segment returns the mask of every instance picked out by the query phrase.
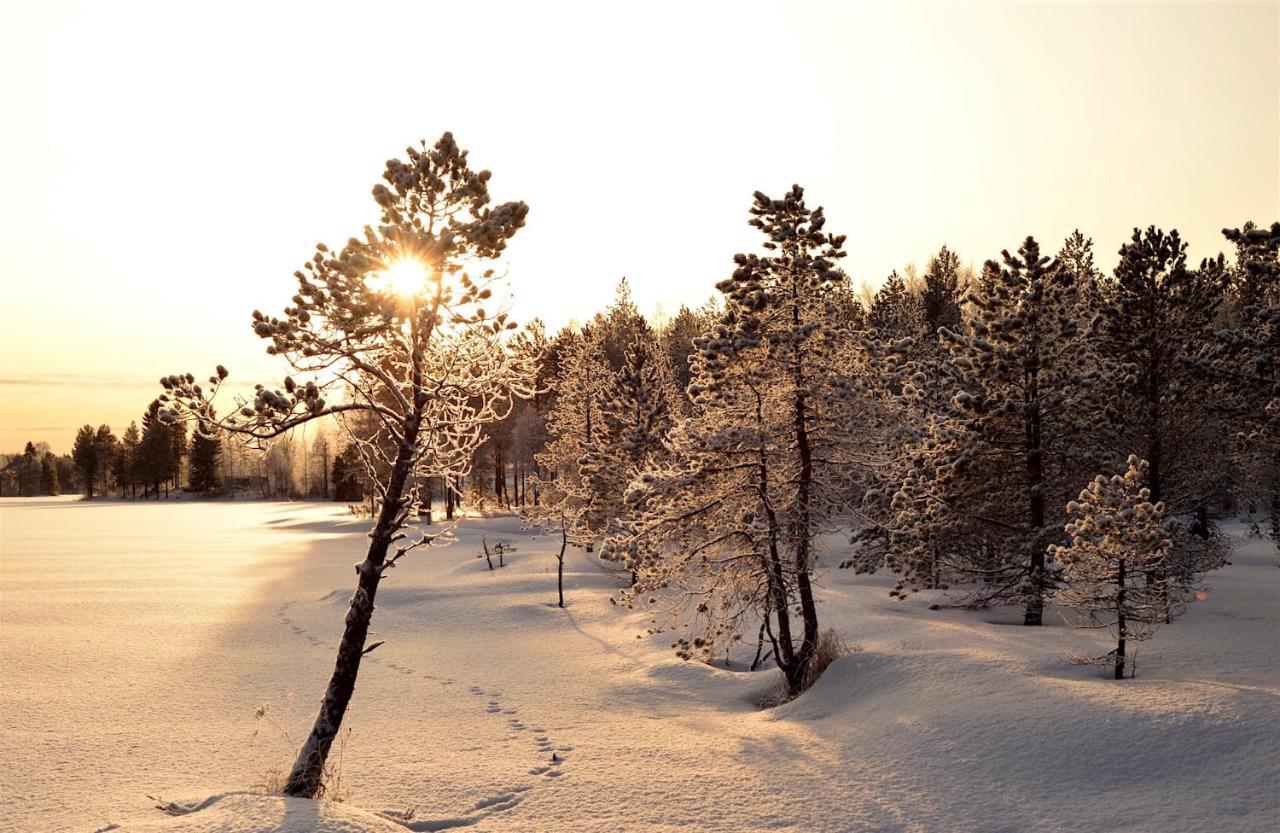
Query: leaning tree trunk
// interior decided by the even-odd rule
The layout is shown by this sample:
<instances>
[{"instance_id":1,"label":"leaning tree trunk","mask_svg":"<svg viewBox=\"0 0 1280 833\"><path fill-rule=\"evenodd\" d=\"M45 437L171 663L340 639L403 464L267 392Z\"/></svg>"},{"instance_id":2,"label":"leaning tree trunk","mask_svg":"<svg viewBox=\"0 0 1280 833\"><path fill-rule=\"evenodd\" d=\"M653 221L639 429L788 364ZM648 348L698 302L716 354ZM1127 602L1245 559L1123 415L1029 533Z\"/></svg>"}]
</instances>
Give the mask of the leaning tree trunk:
<instances>
[{"instance_id":1,"label":"leaning tree trunk","mask_svg":"<svg viewBox=\"0 0 1280 833\"><path fill-rule=\"evenodd\" d=\"M283 790L286 796L314 798L322 788L326 760L354 691L358 670L363 656L377 589L383 572L389 546L396 531L404 488L409 478L417 432L415 428L407 432L390 475L380 511L372 531L366 559L357 566L358 580L345 620L345 629L340 643L333 673L310 734L300 750Z\"/></svg>"}]
</instances>

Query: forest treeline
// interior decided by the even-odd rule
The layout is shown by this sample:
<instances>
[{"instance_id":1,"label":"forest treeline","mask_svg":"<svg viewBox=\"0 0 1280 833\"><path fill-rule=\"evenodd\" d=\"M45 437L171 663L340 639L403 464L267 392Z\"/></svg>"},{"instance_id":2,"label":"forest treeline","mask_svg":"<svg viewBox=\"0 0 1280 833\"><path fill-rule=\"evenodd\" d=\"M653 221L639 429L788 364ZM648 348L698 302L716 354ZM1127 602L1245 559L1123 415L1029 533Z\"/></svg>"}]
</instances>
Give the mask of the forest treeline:
<instances>
[{"instance_id":1,"label":"forest treeline","mask_svg":"<svg viewBox=\"0 0 1280 833\"><path fill-rule=\"evenodd\" d=\"M635 586L620 599L630 605L671 605L672 588L681 590L675 613L688 634L675 643L682 655L712 658L758 623L794 690L802 689L822 641L811 583L819 552L843 568L896 571L898 597L922 588L952 587L955 605L1020 604L1026 625L1041 624L1046 602L1072 600L1079 611L1103 606L1121 632L1117 675L1124 664L1124 642L1181 613L1205 572L1225 562L1226 547L1212 519L1242 507L1265 516L1273 538L1280 529L1280 466L1275 423L1280 225L1225 230L1232 253L1190 264L1178 232L1135 228L1111 274L1096 268L1092 242L1078 231L1048 252L1031 236L974 272L944 246L920 274L891 275L874 295L860 297L837 267L844 239L826 234L821 209L809 210L798 188L780 200L757 195L752 224L766 235L766 256L738 255L735 274L718 285L724 300L654 331L624 296L586 327L566 329L549 342L534 424L547 437L531 455L543 504L532 515L567 528L569 538L627 566Z\"/></svg>"}]
</instances>

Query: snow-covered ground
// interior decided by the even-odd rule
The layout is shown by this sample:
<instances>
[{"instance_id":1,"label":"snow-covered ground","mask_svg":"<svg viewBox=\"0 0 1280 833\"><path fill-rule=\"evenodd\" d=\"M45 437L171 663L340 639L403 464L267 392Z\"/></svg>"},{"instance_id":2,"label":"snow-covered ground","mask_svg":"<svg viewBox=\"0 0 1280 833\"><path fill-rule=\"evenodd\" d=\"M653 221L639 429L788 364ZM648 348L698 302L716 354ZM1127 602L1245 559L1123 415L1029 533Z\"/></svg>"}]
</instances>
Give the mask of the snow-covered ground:
<instances>
[{"instance_id":1,"label":"snow-covered ground","mask_svg":"<svg viewBox=\"0 0 1280 833\"><path fill-rule=\"evenodd\" d=\"M855 648L798 701L770 711L755 705L774 685L773 672L750 673L678 661L667 648L670 637L638 637L648 620L607 603L620 581L578 550L567 564L567 610L554 608L554 540L533 540L510 518L465 520L453 547L411 554L382 584L374 626L385 643L363 667L341 752L341 806L248 794L291 761L291 743L305 734L329 671L366 526L334 505L273 503L119 503L48 499L0 502L0 831L226 831L403 831L372 812L412 810L411 829L496 831L1009 831L1269 831L1280 829L1280 574L1271 544L1246 540L1189 614L1140 647L1137 680L1111 681L1103 670L1069 665L1066 655L1104 653L1107 637L1060 625L1024 630L1012 612L928 611L928 593L900 603L886 597L891 579L832 570L823 576L821 616ZM491 573L477 556L480 536L518 543L506 567ZM176 819L153 810L148 796L206 806Z\"/></svg>"}]
</instances>

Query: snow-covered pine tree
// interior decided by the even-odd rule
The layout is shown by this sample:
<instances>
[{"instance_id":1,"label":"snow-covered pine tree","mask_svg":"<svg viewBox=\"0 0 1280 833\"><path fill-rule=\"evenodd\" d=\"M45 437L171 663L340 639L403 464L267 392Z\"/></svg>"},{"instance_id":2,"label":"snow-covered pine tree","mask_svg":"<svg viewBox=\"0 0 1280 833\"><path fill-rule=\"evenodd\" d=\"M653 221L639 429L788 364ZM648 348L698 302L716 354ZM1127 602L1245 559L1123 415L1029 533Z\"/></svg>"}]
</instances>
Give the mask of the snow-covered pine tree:
<instances>
[{"instance_id":1,"label":"snow-covered pine tree","mask_svg":"<svg viewBox=\"0 0 1280 833\"><path fill-rule=\"evenodd\" d=\"M1096 292L1098 283L1102 276L1095 264L1092 239L1084 236L1080 230L1076 228L1065 240L1056 257L1059 267L1074 273L1074 284L1078 293L1085 294ZM1093 307L1086 303L1086 309L1093 311Z\"/></svg>"},{"instance_id":2,"label":"snow-covered pine tree","mask_svg":"<svg viewBox=\"0 0 1280 833\"><path fill-rule=\"evenodd\" d=\"M1280 221L1265 229L1250 222L1237 229L1223 229L1224 236L1236 246L1235 265L1229 272L1231 283L1227 324L1215 332L1215 341L1188 358L1191 365L1220 384L1226 417L1236 429L1234 453L1239 482L1234 484L1236 493L1249 502L1270 504L1270 535L1280 543Z\"/></svg>"},{"instance_id":3,"label":"snow-covered pine tree","mask_svg":"<svg viewBox=\"0 0 1280 833\"><path fill-rule=\"evenodd\" d=\"M1102 298L1098 350L1112 362L1115 375L1107 389L1118 453L1145 458L1153 503L1165 503L1171 517L1200 515L1221 487L1231 439L1221 425L1219 386L1189 366L1187 360L1212 341L1229 278L1221 260L1206 260L1198 270L1186 265L1186 245L1175 230L1167 233L1150 226L1145 232L1135 228L1131 240L1120 248L1120 259L1113 276L1099 282ZM1185 588L1194 583L1196 573L1220 563L1219 542L1187 534L1186 524L1176 524L1171 566ZM1177 583L1159 582L1163 588L1177 590Z\"/></svg>"},{"instance_id":4,"label":"snow-covered pine tree","mask_svg":"<svg viewBox=\"0 0 1280 833\"><path fill-rule=\"evenodd\" d=\"M639 582L624 597L629 604L666 601L676 591L675 621L690 634L675 643L681 656L709 655L740 637L743 626L759 615L771 619L775 656L792 696L812 682L820 628L813 586L817 536L837 526L836 514L847 512L864 462L859 455L876 440L861 431L865 409L859 407L858 368L853 336L839 323L833 289L844 278L834 265L843 255L843 237L826 233L823 209L808 209L799 185L778 200L756 192L749 223L765 235L764 254L738 254L733 276L717 285L725 297L725 316L697 345L692 383L693 415L673 432L671 465L642 473L627 494L634 520L631 534L610 545L630 548Z\"/></svg>"},{"instance_id":5,"label":"snow-covered pine tree","mask_svg":"<svg viewBox=\"0 0 1280 833\"><path fill-rule=\"evenodd\" d=\"M923 285L920 299L921 313L926 336L935 336L940 329L958 327L961 319L960 303L965 288L959 256L945 245L930 259L923 277Z\"/></svg>"},{"instance_id":6,"label":"snow-covered pine tree","mask_svg":"<svg viewBox=\"0 0 1280 833\"><path fill-rule=\"evenodd\" d=\"M693 341L707 331L714 322L716 315L705 307L693 311L686 306L682 306L678 312L662 330L660 334L660 343L667 356L668 363L672 371L675 388L681 397L677 401L677 408L682 410L687 402L687 388L692 379L690 360L694 351Z\"/></svg>"},{"instance_id":7,"label":"snow-covered pine tree","mask_svg":"<svg viewBox=\"0 0 1280 833\"><path fill-rule=\"evenodd\" d=\"M937 586L939 572L981 579L981 588L970 601L1017 600L1024 605L1024 624L1041 625L1044 602L1053 582L1046 548L1060 534L1060 507L1077 486L1081 412L1088 409L1096 367L1081 320L1074 273L1043 255L1035 238L1027 237L1015 256L1005 250L1002 263L987 261L982 277L966 297L970 311L963 329L939 331L950 358L948 379L953 396L931 416L903 453L910 463L892 503L893 548L908 584Z\"/></svg>"},{"instance_id":8,"label":"snow-covered pine tree","mask_svg":"<svg viewBox=\"0 0 1280 833\"><path fill-rule=\"evenodd\" d=\"M630 283L624 276L616 287L614 300L608 308L593 317L590 327L595 334L601 352L610 372L616 372L623 366L628 348L640 337L652 337L652 329L633 301Z\"/></svg>"},{"instance_id":9,"label":"snow-covered pine tree","mask_svg":"<svg viewBox=\"0 0 1280 833\"><path fill-rule=\"evenodd\" d=\"M405 528L417 511L425 478L463 475L488 423L506 417L514 398L531 396L535 368L528 358L508 350L507 332L516 326L490 300L498 277L484 264L502 254L508 241L524 224L528 206L519 201L490 206L488 171L474 171L451 134L446 133L432 146L409 147L406 160L390 159L373 194L381 213L380 222L335 252L321 244L297 277L298 290L281 318L254 312L254 333L270 342L267 352L284 357L294 372L311 377L303 382L286 376L281 389L258 385L252 401L240 401L226 418L213 415L213 399L228 374L220 365L206 389L189 373L162 379L166 392L165 419L194 418L207 431L220 429L266 443L309 421L335 415L364 414L379 422L379 431L392 439L384 477L371 480L378 502L366 556L360 564L335 665L317 717L283 788L287 795L313 797L321 788L325 762L353 692L381 578L406 552L440 539L438 530L406 538ZM363 455L383 456L382 445L370 441L360 448Z\"/></svg>"},{"instance_id":10,"label":"snow-covered pine tree","mask_svg":"<svg viewBox=\"0 0 1280 833\"><path fill-rule=\"evenodd\" d=\"M609 372L597 333L592 327L580 333L563 333L558 351L559 375L553 382L554 400L546 419L547 443L545 449L535 456L540 472L535 485L540 499L527 514L530 522L544 527L562 529L570 544L591 549L602 530L591 513L593 494L582 472L584 458L601 427L601 393L609 378Z\"/></svg>"},{"instance_id":11,"label":"snow-covered pine tree","mask_svg":"<svg viewBox=\"0 0 1280 833\"><path fill-rule=\"evenodd\" d=\"M1151 503L1146 461L1130 455L1125 475L1098 476L1065 508L1070 519L1064 528L1070 543L1052 548L1054 557L1063 565L1063 586L1056 595L1056 602L1087 617L1081 626L1110 628L1116 635L1118 647L1107 656L1093 661L1113 664L1115 680L1124 677L1129 642L1150 639L1159 623L1169 619L1168 594L1151 576L1168 576L1173 537L1165 520L1163 503Z\"/></svg>"},{"instance_id":12,"label":"snow-covered pine tree","mask_svg":"<svg viewBox=\"0 0 1280 833\"><path fill-rule=\"evenodd\" d=\"M1123 379L1117 390L1117 421L1126 427L1120 438L1126 448L1147 461L1152 502L1164 502L1174 514L1192 511L1205 499L1202 462L1190 459L1207 441L1204 416L1205 386L1181 359L1211 339L1216 315L1226 287L1225 275L1214 269L1194 270L1186 266L1185 244L1175 230L1167 233L1150 226L1145 232L1135 228L1131 240L1122 247L1114 276L1101 282L1102 301L1099 349L1122 364Z\"/></svg>"},{"instance_id":13,"label":"snow-covered pine tree","mask_svg":"<svg viewBox=\"0 0 1280 833\"><path fill-rule=\"evenodd\" d=\"M584 521L595 537L602 538L616 531L624 520L623 496L628 483L644 468L661 465L666 438L672 425L672 403L676 395L666 358L652 335L646 332L637 336L625 353L623 364L613 376L612 384L603 386L598 393L599 420L589 442L584 445L579 467L588 498Z\"/></svg>"},{"instance_id":14,"label":"snow-covered pine tree","mask_svg":"<svg viewBox=\"0 0 1280 833\"><path fill-rule=\"evenodd\" d=\"M921 302L910 294L905 282L895 269L875 294L867 318L867 324L882 341L890 341L911 337L919 337L925 329Z\"/></svg>"}]
</instances>

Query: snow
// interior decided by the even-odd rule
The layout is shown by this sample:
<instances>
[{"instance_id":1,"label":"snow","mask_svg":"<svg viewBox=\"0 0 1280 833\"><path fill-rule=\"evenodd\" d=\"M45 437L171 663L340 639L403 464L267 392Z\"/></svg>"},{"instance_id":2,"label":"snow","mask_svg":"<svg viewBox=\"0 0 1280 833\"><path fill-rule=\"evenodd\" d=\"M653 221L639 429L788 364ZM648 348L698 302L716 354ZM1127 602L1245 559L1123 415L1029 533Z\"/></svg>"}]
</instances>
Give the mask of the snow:
<instances>
[{"instance_id":1,"label":"snow","mask_svg":"<svg viewBox=\"0 0 1280 833\"><path fill-rule=\"evenodd\" d=\"M1205 598L1139 648L1136 680L1112 681L1103 669L1070 665L1065 657L1109 651L1107 634L1067 628L1053 609L1040 629L1019 628L1020 610L929 611L936 593L920 593L901 603L887 597L893 578L830 570L821 576L820 615L853 649L798 701L766 711L756 705L777 686L777 672L745 673L750 644L728 669L676 660L669 635L639 638L649 620L607 603L623 581L579 549L566 558L566 610L554 608L556 535L533 539L511 518L467 518L451 548L414 552L390 572L379 593L372 638L388 640L366 660L344 731L337 804L252 794L291 760L291 741L304 737L329 673L367 526L338 505L293 503L128 503L43 499L0 502L0 761L0 831L225 831L231 833L474 829L478 831L1046 831L1273 831L1280 828L1280 630L1280 571L1272 544L1242 538L1231 565L1211 575ZM518 542L505 567L490 572L480 553L480 536ZM175 818L161 814L147 796L206 807Z\"/></svg>"},{"instance_id":2,"label":"snow","mask_svg":"<svg viewBox=\"0 0 1280 833\"><path fill-rule=\"evenodd\" d=\"M137 833L148 831L163 831L167 833L327 833L405 833L405 827L375 814L339 803L245 793L213 796L192 806L190 813L174 816L165 816L131 825L128 829ZM120 827L109 827L97 832L120 831Z\"/></svg>"}]
</instances>

